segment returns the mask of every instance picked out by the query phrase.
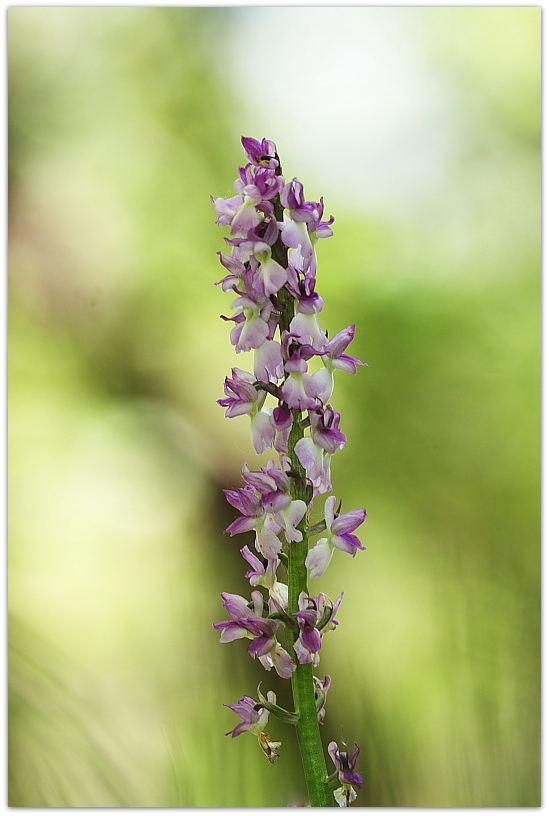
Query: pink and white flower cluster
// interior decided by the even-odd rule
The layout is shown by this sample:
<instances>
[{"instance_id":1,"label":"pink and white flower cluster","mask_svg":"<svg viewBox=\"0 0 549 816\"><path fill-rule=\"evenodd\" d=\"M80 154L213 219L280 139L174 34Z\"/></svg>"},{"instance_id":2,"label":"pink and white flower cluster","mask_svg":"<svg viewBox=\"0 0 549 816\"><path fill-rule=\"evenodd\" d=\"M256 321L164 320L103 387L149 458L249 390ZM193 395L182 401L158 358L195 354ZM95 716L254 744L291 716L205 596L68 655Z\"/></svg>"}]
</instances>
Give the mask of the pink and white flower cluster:
<instances>
[{"instance_id":1,"label":"pink and white flower cluster","mask_svg":"<svg viewBox=\"0 0 549 816\"><path fill-rule=\"evenodd\" d=\"M340 415L331 404L335 370L355 374L362 362L346 352L355 335L355 325L349 325L330 339L318 321L325 303L316 290L316 245L319 239L332 236L333 217L324 220L324 201L307 201L300 180L285 181L274 142L243 137L242 144L248 160L234 184L236 196L212 199L220 226L229 227L228 252L217 253L226 274L218 283L232 298L232 315L222 319L234 324L229 335L237 353L254 352L250 371L234 366L224 385L225 397L218 400L228 418L249 415L252 442L257 455L273 450L278 456L256 472L244 465L242 476L246 486L224 491L228 501L240 514L225 531L231 535L254 531L256 554L247 545L240 550L251 569L246 574L253 588L250 601L236 594L221 594L229 619L216 624L223 643L242 638L250 640L248 652L268 670L273 668L282 678L290 678L298 663L318 665L323 636L338 624L334 618L343 596L333 602L322 593L315 597L301 592L298 611L288 612L288 588L277 572L284 568L293 543L324 533L309 551L304 563L312 579L323 575L336 548L353 556L364 547L353 531L366 519L366 509L340 513L335 496L325 498L323 522L307 528L308 518L314 497L332 492L331 457L346 445L346 436L340 429ZM277 708L268 696L258 703L247 697L231 707L244 721L231 732L233 736L262 727L265 711ZM289 626L297 633L292 648L285 649L278 638ZM296 497L291 485L296 478L305 483L308 502ZM323 690L318 719L323 720L327 681L314 680L317 688ZM303 472L296 474L295 456Z\"/></svg>"}]
</instances>

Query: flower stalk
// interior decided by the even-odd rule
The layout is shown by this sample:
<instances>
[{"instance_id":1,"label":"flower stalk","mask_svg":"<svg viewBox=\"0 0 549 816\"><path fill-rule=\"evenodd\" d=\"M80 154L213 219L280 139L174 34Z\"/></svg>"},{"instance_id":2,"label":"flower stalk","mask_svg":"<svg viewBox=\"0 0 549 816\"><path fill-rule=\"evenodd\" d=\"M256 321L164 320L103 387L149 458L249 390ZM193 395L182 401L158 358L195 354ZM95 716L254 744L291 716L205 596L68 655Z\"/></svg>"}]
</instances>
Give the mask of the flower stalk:
<instances>
[{"instance_id":1,"label":"flower stalk","mask_svg":"<svg viewBox=\"0 0 549 816\"><path fill-rule=\"evenodd\" d=\"M328 776L320 732L316 702L312 663L301 663L296 659L296 669L292 675L291 681L295 709L299 716L296 726L297 734L302 760L304 775L311 807L332 807L334 803L332 792L326 782ZM308 578L305 563L308 552L308 537L305 531L305 518L300 523L303 534L303 541L293 544L289 554L288 567L288 611L294 615L299 609L299 598L302 593L308 594ZM307 501L308 493L305 472L295 453L295 444L304 437L304 430L301 424L301 411L295 411L289 442L289 454L293 467L300 477L292 482L292 498ZM291 655L296 658L295 651L292 646Z\"/></svg>"},{"instance_id":2,"label":"flower stalk","mask_svg":"<svg viewBox=\"0 0 549 816\"><path fill-rule=\"evenodd\" d=\"M225 531L231 535L255 531L255 554L247 545L239 551L251 569L245 574L253 588L250 599L224 592L221 599L230 618L214 625L223 643L239 639L249 639L248 653L269 671L274 668L281 678L291 679L294 707L293 713L279 707L271 690L265 698L258 689L259 701L247 696L229 706L242 720L228 733L235 737L247 731L253 733L271 763L278 759L280 743L264 731L270 714L295 725L311 807L350 806L364 780L354 769L359 746L350 757L333 742L327 747L336 769L329 777L321 735L330 676L321 681L313 672L319 664L323 637L338 626L335 617L344 593L333 603L324 593L310 597L307 579L323 575L336 548L354 556L363 546L353 531L367 518L365 509L343 513L333 494L324 501L324 520L309 524L316 496L332 492L330 461L336 451L346 446L346 437L339 428L340 414L330 405L336 369L354 374L361 361L345 353L356 332L351 325L329 340L317 321L325 302L315 290L317 265L315 246L320 238L332 236L333 217L323 221L323 202L306 201L302 185L296 178L286 184L276 147L273 142L241 139L248 160L235 183L237 196L213 199L219 225L230 227L230 254L218 253L227 274L219 283L225 291L237 296L232 303L234 314L223 319L234 323L230 336L237 353L253 351L253 374L236 367L225 381L225 398L218 400L229 417L249 415L252 443L257 455L273 449L279 455L255 472L243 465L244 487L224 491L229 502L241 514ZM280 579L278 570L286 569L287 583ZM311 548L310 538L325 534ZM342 785L335 791L333 781L337 775Z\"/></svg>"}]
</instances>

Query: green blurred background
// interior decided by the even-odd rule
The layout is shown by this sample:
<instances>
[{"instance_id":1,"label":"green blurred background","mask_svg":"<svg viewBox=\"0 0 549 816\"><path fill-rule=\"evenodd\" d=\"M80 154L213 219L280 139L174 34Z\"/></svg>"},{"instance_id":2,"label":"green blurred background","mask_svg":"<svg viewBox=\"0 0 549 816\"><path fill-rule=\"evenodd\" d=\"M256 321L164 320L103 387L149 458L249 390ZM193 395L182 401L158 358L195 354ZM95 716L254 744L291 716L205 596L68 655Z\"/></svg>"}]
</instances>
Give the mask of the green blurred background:
<instances>
[{"instance_id":1,"label":"green blurred background","mask_svg":"<svg viewBox=\"0 0 549 816\"><path fill-rule=\"evenodd\" d=\"M362 538L369 549L352 561L340 554L312 590L345 595L338 632L326 638L321 669L333 677L323 738L360 742L365 780L357 806L535 807L540 805L540 586L540 8L13 8L9 10L10 648L9 797L18 807L275 807L303 803L304 794L292 728L273 721L270 732L284 740L279 764L270 767L253 739L224 737L237 720L222 704L254 692L260 679L289 706L287 684L247 658L243 641L221 647L210 623L223 619L220 591L248 593L238 542L221 533L234 516L221 489L239 485L242 462L256 465L245 418L226 421L218 404L224 376L237 361L219 314L228 314L230 299L212 284L223 275L215 253L224 246L208 196L231 195L244 134L276 141L287 177L299 176L310 199L325 195L327 213L336 216L335 236L319 245L318 289L326 301L323 324L331 333L356 322L354 353L370 364L355 377L339 376L333 401L350 442L333 463L334 489L348 507L368 507Z\"/></svg>"}]
</instances>

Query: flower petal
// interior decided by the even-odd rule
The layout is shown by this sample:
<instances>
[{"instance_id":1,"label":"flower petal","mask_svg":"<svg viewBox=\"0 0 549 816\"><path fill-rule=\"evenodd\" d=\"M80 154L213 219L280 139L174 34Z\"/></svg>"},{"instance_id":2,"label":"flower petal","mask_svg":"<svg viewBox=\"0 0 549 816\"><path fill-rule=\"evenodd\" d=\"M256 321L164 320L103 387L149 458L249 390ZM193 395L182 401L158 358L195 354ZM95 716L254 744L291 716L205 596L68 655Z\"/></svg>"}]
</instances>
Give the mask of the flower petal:
<instances>
[{"instance_id":1,"label":"flower petal","mask_svg":"<svg viewBox=\"0 0 549 816\"><path fill-rule=\"evenodd\" d=\"M252 443L256 453L260 454L272 447L276 434L276 429L271 419L271 415L266 408L255 414L251 419L251 423L250 427Z\"/></svg>"},{"instance_id":2,"label":"flower petal","mask_svg":"<svg viewBox=\"0 0 549 816\"><path fill-rule=\"evenodd\" d=\"M315 546L310 549L305 560L305 565L310 571L310 577L315 578L320 577L326 570L332 557L333 552L333 548L329 543L328 538L321 538Z\"/></svg>"}]
</instances>

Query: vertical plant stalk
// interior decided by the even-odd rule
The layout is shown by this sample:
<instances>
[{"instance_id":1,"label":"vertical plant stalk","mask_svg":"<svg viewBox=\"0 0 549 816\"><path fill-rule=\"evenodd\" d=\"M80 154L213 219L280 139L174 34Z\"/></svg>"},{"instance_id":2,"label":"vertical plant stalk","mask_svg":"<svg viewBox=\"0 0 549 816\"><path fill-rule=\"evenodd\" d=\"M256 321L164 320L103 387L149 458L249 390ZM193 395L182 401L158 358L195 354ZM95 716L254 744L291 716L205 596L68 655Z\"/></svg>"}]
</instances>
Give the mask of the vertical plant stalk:
<instances>
[{"instance_id":1,"label":"vertical plant stalk","mask_svg":"<svg viewBox=\"0 0 549 816\"><path fill-rule=\"evenodd\" d=\"M301 664L296 660L297 666L291 678L294 709L299 718L296 728L305 779L311 807L331 807L335 805L331 790L326 783L328 775L318 719L313 676L313 667L311 663ZM299 611L299 597L302 592L308 593L308 576L305 564L308 551L307 514L296 527L303 535L302 541L292 543L288 553L288 611L290 615ZM304 435L301 410L292 410L293 420L288 443L288 453L291 461L293 476L290 487L291 499L303 500L307 505L311 500L311 491L307 485L306 473L295 452L295 445ZM284 307L280 319L280 332L288 330L295 311L295 302L285 293L280 299ZM279 263L287 265L287 250L279 239L273 248L273 256ZM296 659L293 642L289 653Z\"/></svg>"},{"instance_id":2,"label":"vertical plant stalk","mask_svg":"<svg viewBox=\"0 0 549 816\"><path fill-rule=\"evenodd\" d=\"M298 664L291 678L295 712L300 716L296 727L304 774L311 807L331 807L335 805L331 790L326 783L328 775L320 731L314 690L313 667L311 663ZM303 540L292 544L288 557L288 610L290 614L298 612L298 600L301 592L308 594L307 570L304 563L308 552L308 537L305 531L306 523L303 519L298 527L303 533ZM289 441L289 453L293 467L300 476L293 480L291 492L292 498L307 501L307 489L304 471L295 453L295 443L304 436L300 411L294 411L293 424ZM295 658L295 652L292 645L291 653Z\"/></svg>"}]
</instances>

